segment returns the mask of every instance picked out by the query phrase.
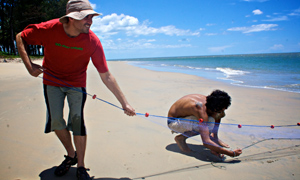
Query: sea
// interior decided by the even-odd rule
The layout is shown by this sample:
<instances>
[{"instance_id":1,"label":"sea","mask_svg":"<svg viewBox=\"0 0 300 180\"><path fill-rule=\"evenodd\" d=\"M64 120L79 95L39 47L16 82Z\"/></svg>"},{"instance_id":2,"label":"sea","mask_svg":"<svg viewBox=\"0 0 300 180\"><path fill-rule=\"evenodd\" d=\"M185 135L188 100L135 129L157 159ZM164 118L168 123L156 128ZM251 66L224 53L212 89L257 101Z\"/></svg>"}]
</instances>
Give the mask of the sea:
<instances>
[{"instance_id":1,"label":"sea","mask_svg":"<svg viewBox=\"0 0 300 180\"><path fill-rule=\"evenodd\" d=\"M278 53L274 54L256 54L234 55L199 56L177 57L140 58L131 59L113 60L114 61L125 61L131 65L155 71L174 72L193 75L217 81L220 81L234 85L256 88L272 89L280 91L285 91L297 93L300 93L300 53Z\"/></svg>"}]
</instances>

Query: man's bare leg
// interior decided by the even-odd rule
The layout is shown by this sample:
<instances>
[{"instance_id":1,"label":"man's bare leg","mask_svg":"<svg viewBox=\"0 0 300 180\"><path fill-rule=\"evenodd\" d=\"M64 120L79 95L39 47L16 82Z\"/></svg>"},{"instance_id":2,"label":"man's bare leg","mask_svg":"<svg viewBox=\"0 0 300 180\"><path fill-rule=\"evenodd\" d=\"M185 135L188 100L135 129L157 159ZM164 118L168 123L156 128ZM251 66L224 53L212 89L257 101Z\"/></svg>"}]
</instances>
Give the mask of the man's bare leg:
<instances>
[{"instance_id":1,"label":"man's bare leg","mask_svg":"<svg viewBox=\"0 0 300 180\"><path fill-rule=\"evenodd\" d=\"M175 140L177 144L181 151L188 153L188 152L192 152L192 150L187 146L186 141L187 138L189 138L181 134L179 136L178 134L175 138Z\"/></svg>"},{"instance_id":2,"label":"man's bare leg","mask_svg":"<svg viewBox=\"0 0 300 180\"><path fill-rule=\"evenodd\" d=\"M67 152L67 154L68 156L73 158L75 155L75 151L72 143L71 136L70 132L66 129L62 129L64 130L55 130L55 132L57 136L65 148Z\"/></svg>"},{"instance_id":3,"label":"man's bare leg","mask_svg":"<svg viewBox=\"0 0 300 180\"><path fill-rule=\"evenodd\" d=\"M68 156L73 158L75 155L75 151L71 140L71 136L70 132L66 129L62 129L64 130L55 130L55 132L58 137L62 143L66 150L68 154ZM86 136L74 136L74 141L76 149L78 161L78 167L85 167L84 160L86 145Z\"/></svg>"},{"instance_id":4,"label":"man's bare leg","mask_svg":"<svg viewBox=\"0 0 300 180\"><path fill-rule=\"evenodd\" d=\"M76 149L78 160L77 168L78 167L85 167L84 161L86 146L86 142L87 136L74 136L74 141Z\"/></svg>"}]
</instances>

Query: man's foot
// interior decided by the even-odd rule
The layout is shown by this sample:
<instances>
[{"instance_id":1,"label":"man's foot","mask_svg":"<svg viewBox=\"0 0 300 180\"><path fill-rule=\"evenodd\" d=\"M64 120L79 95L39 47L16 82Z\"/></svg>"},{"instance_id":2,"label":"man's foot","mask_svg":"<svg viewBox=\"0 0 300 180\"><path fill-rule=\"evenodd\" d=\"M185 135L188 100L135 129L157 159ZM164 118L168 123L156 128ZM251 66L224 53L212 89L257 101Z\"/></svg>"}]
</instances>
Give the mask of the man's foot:
<instances>
[{"instance_id":1,"label":"man's foot","mask_svg":"<svg viewBox=\"0 0 300 180\"><path fill-rule=\"evenodd\" d=\"M219 145L223 147L227 148L231 147L229 145L225 143L221 140L219 138L215 138L213 133L211 133L210 137L212 141L213 141Z\"/></svg>"},{"instance_id":2,"label":"man's foot","mask_svg":"<svg viewBox=\"0 0 300 180\"><path fill-rule=\"evenodd\" d=\"M77 155L75 151L75 157L73 158L70 157L65 155L65 157L64 155L65 159L55 170L54 174L57 176L62 176L66 174L69 170L71 166L76 164L78 160L77 159Z\"/></svg>"},{"instance_id":3,"label":"man's foot","mask_svg":"<svg viewBox=\"0 0 300 180\"><path fill-rule=\"evenodd\" d=\"M187 138L186 137L182 135L179 135L175 137L175 140L177 144L181 151L185 152L186 153L194 152L187 146L185 139L186 140Z\"/></svg>"},{"instance_id":4,"label":"man's foot","mask_svg":"<svg viewBox=\"0 0 300 180\"><path fill-rule=\"evenodd\" d=\"M219 139L218 144L223 147L228 148L230 148L230 146Z\"/></svg>"},{"instance_id":5,"label":"man's foot","mask_svg":"<svg viewBox=\"0 0 300 180\"><path fill-rule=\"evenodd\" d=\"M230 146L222 141L223 140L217 139L212 139L214 142L223 147L227 148L231 147Z\"/></svg>"},{"instance_id":6,"label":"man's foot","mask_svg":"<svg viewBox=\"0 0 300 180\"><path fill-rule=\"evenodd\" d=\"M77 176L78 180L90 180L91 179L88 173L86 172L90 169L87 169L83 167L78 167L77 170Z\"/></svg>"}]
</instances>

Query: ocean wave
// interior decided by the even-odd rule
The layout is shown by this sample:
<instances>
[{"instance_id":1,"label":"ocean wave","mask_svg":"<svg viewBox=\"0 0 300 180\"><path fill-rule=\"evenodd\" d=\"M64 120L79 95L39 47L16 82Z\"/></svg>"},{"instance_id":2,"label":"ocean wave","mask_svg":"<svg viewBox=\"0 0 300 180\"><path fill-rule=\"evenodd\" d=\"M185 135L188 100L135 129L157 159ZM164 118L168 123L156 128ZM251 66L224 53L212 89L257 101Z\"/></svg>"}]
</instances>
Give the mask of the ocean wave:
<instances>
[{"instance_id":1,"label":"ocean wave","mask_svg":"<svg viewBox=\"0 0 300 180\"><path fill-rule=\"evenodd\" d=\"M300 84L291 84L289 85L286 86L289 87L300 88Z\"/></svg>"},{"instance_id":2,"label":"ocean wave","mask_svg":"<svg viewBox=\"0 0 300 180\"><path fill-rule=\"evenodd\" d=\"M201 69L203 68L191 66L182 65L178 65L176 64L172 66L186 69Z\"/></svg>"},{"instance_id":3,"label":"ocean wave","mask_svg":"<svg viewBox=\"0 0 300 180\"><path fill-rule=\"evenodd\" d=\"M214 80L224 81L229 84L247 87L269 89L292 92L300 93L300 86L299 79L300 81L299 70L299 52L296 56L291 58L289 54L285 54L278 56L268 54L263 57L259 55L254 55L239 57L241 56L235 56L228 58L232 56L220 56L216 57L212 56L203 58L204 57L191 57L187 58L185 57L165 58L143 59L145 60L135 59L126 61L128 63L139 67L157 71L176 72L194 75Z\"/></svg>"},{"instance_id":4,"label":"ocean wave","mask_svg":"<svg viewBox=\"0 0 300 180\"><path fill-rule=\"evenodd\" d=\"M187 66L181 65L176 65L176 64L172 66L177 67L185 68Z\"/></svg>"},{"instance_id":5,"label":"ocean wave","mask_svg":"<svg viewBox=\"0 0 300 180\"><path fill-rule=\"evenodd\" d=\"M249 72L240 70L236 70L229 68L222 68L218 67L215 69L222 72L228 77L240 75L244 75L248 73L251 73Z\"/></svg>"},{"instance_id":6,"label":"ocean wave","mask_svg":"<svg viewBox=\"0 0 300 180\"><path fill-rule=\"evenodd\" d=\"M226 78L217 77L217 79L227 81L231 81L231 84L244 84L244 81L232 79Z\"/></svg>"},{"instance_id":7,"label":"ocean wave","mask_svg":"<svg viewBox=\"0 0 300 180\"><path fill-rule=\"evenodd\" d=\"M214 68L204 68L205 70L212 71L217 70Z\"/></svg>"}]
</instances>

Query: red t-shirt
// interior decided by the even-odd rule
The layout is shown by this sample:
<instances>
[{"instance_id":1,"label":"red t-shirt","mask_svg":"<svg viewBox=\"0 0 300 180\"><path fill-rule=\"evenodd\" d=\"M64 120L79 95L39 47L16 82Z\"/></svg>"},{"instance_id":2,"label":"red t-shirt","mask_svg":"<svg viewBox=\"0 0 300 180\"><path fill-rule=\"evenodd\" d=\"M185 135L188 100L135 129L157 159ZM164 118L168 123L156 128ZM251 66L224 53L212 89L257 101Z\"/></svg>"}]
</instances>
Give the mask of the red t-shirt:
<instances>
[{"instance_id":1,"label":"red t-shirt","mask_svg":"<svg viewBox=\"0 0 300 180\"><path fill-rule=\"evenodd\" d=\"M108 71L106 60L102 45L97 36L90 30L88 34L82 33L78 37L71 38L66 34L63 28L63 25L57 18L49 21L38 24L32 24L27 26L22 32L21 37L25 40L27 44L34 45L44 45L44 52L43 67L47 70L44 73L44 78L43 83L47 85L58 86L69 86L69 84L75 87L86 87L86 72L90 57L94 65L100 73L104 73Z\"/></svg>"}]
</instances>

